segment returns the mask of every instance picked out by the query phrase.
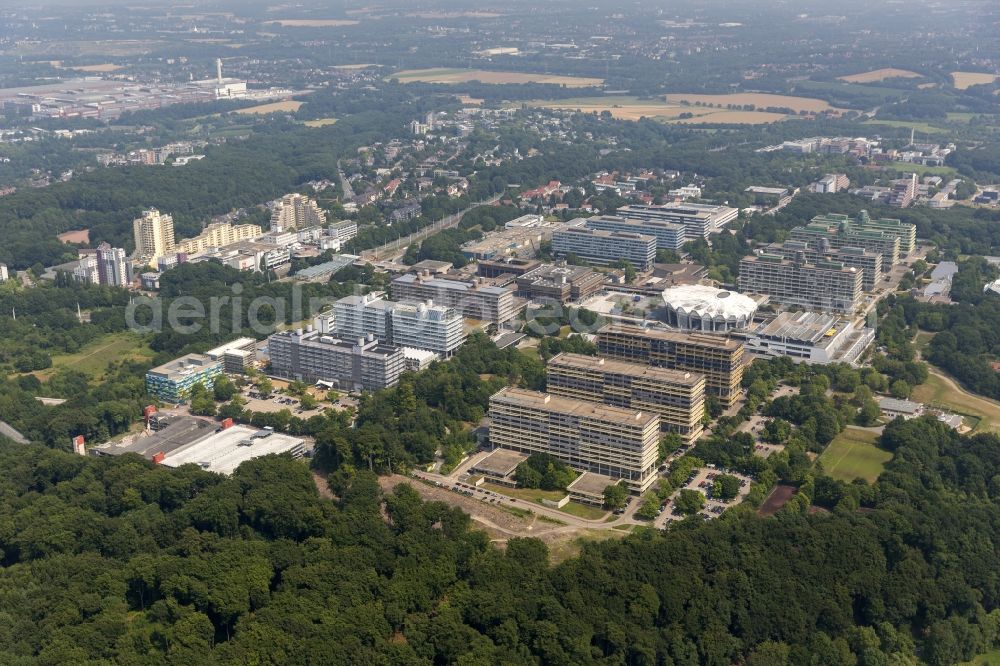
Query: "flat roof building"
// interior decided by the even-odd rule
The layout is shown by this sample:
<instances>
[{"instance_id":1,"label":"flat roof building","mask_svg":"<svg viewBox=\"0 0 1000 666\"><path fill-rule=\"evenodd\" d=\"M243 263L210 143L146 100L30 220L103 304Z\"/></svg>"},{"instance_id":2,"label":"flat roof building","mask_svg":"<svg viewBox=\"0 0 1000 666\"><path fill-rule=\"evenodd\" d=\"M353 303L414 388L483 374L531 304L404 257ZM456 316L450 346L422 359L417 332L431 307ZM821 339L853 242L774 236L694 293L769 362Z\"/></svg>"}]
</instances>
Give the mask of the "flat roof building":
<instances>
[{"instance_id":1,"label":"flat roof building","mask_svg":"<svg viewBox=\"0 0 1000 666\"><path fill-rule=\"evenodd\" d=\"M504 388L490 398L489 416L491 421L489 436L492 446L527 454L548 453L574 468L595 472L626 481L634 492L643 492L655 482L660 431L658 414L565 398L518 388Z\"/></svg>"},{"instance_id":2,"label":"flat roof building","mask_svg":"<svg viewBox=\"0 0 1000 666\"><path fill-rule=\"evenodd\" d=\"M562 257L574 255L588 262L604 265L612 265L622 260L627 261L638 270L649 270L656 259L656 239L652 236L632 233L594 230L580 227L569 226L554 230L552 237L552 251L555 256Z\"/></svg>"},{"instance_id":3,"label":"flat roof building","mask_svg":"<svg viewBox=\"0 0 1000 666\"><path fill-rule=\"evenodd\" d=\"M385 300L381 293L358 296L354 295L343 298L334 303L332 332L339 337L350 339L371 335L391 345L429 350L446 358L451 356L465 341L466 335L463 317L456 309L438 305L430 300L423 302L396 302Z\"/></svg>"},{"instance_id":4,"label":"flat roof building","mask_svg":"<svg viewBox=\"0 0 1000 666\"><path fill-rule=\"evenodd\" d=\"M836 262L820 261L814 264L806 263L802 257L792 262L776 255L763 254L744 258L740 261L739 286L742 292L765 294L775 303L812 310L852 313L861 306L863 297L862 282L862 271Z\"/></svg>"},{"instance_id":5,"label":"flat roof building","mask_svg":"<svg viewBox=\"0 0 1000 666\"><path fill-rule=\"evenodd\" d=\"M815 242L789 241L769 244L764 250L765 254L778 256L792 261L801 255L809 263L815 264L820 261L837 262L863 271L862 276L862 289L866 292L874 292L882 273L882 254L859 247L844 247L837 249L831 248L825 238Z\"/></svg>"},{"instance_id":6,"label":"flat roof building","mask_svg":"<svg viewBox=\"0 0 1000 666\"><path fill-rule=\"evenodd\" d=\"M765 357L788 357L797 362L816 364L841 363L856 364L861 357L871 346L875 338L875 330L833 314L805 312L791 313L785 312L752 330L740 334L745 340L748 353Z\"/></svg>"},{"instance_id":7,"label":"flat roof building","mask_svg":"<svg viewBox=\"0 0 1000 666\"><path fill-rule=\"evenodd\" d=\"M657 249L668 249L680 252L687 239L685 227L681 224L661 220L645 219L631 219L620 216L600 216L586 219L586 228L598 230L631 233L652 236L656 239Z\"/></svg>"},{"instance_id":8,"label":"flat roof building","mask_svg":"<svg viewBox=\"0 0 1000 666\"><path fill-rule=\"evenodd\" d=\"M305 450L305 441L299 438L271 431L237 425L211 434L204 438L185 445L165 455L160 463L168 467L179 467L186 464L194 464L205 470L225 475L231 475L243 463L258 457L275 454L288 454L295 458L303 457Z\"/></svg>"},{"instance_id":9,"label":"flat roof building","mask_svg":"<svg viewBox=\"0 0 1000 666\"><path fill-rule=\"evenodd\" d=\"M153 265L159 257L173 253L175 248L174 227L173 219L170 215L162 214L157 209L150 209L143 212L141 217L134 220L133 225L135 248L135 255Z\"/></svg>"},{"instance_id":10,"label":"flat roof building","mask_svg":"<svg viewBox=\"0 0 1000 666\"><path fill-rule=\"evenodd\" d=\"M538 268L542 265L540 261L532 259L526 259L511 257L494 260L481 260L477 262L477 274L482 277L489 278L494 278L507 274L515 276L523 275Z\"/></svg>"},{"instance_id":11,"label":"flat roof building","mask_svg":"<svg viewBox=\"0 0 1000 666\"><path fill-rule=\"evenodd\" d=\"M602 289L604 276L588 267L566 265L545 264L516 278L517 296L529 299L552 299L563 303L576 302L588 298Z\"/></svg>"},{"instance_id":12,"label":"flat roof building","mask_svg":"<svg viewBox=\"0 0 1000 666\"><path fill-rule=\"evenodd\" d=\"M206 355L215 360L222 360L225 373L242 374L256 362L257 348L257 342L254 338L242 337L208 351Z\"/></svg>"},{"instance_id":13,"label":"flat roof building","mask_svg":"<svg viewBox=\"0 0 1000 666\"><path fill-rule=\"evenodd\" d=\"M579 503L600 507L604 505L604 491L609 486L615 486L621 483L621 479L607 476L588 471L581 474L568 485L566 489L571 499Z\"/></svg>"},{"instance_id":14,"label":"flat roof building","mask_svg":"<svg viewBox=\"0 0 1000 666\"><path fill-rule=\"evenodd\" d=\"M659 328L648 328L619 324L610 324L601 328L597 334L598 353L603 356L706 375L706 393L718 398L725 407L730 407L741 397L743 392L741 384L745 367L745 347L743 343L726 337L699 333L688 333Z\"/></svg>"},{"instance_id":15,"label":"flat roof building","mask_svg":"<svg viewBox=\"0 0 1000 666\"><path fill-rule=\"evenodd\" d=\"M512 487L516 485L514 477L517 466L529 458L525 454L510 450L498 448L481 460L470 467L469 472L473 474L482 474L490 482Z\"/></svg>"},{"instance_id":16,"label":"flat roof building","mask_svg":"<svg viewBox=\"0 0 1000 666\"><path fill-rule=\"evenodd\" d=\"M400 348L386 345L371 336L348 341L310 330L304 332L300 329L271 335L268 344L271 363L271 371L274 375L288 379L313 383L320 381L331 383L338 388L350 391L372 391L394 386L404 370L404 354Z\"/></svg>"},{"instance_id":17,"label":"flat roof building","mask_svg":"<svg viewBox=\"0 0 1000 666\"><path fill-rule=\"evenodd\" d=\"M463 281L440 277L432 277L426 274L407 274L398 277L392 281L392 295L398 301L424 301L431 300L436 304L455 309L465 317L501 324L513 319L516 314L513 288L486 285L479 281Z\"/></svg>"},{"instance_id":18,"label":"flat roof building","mask_svg":"<svg viewBox=\"0 0 1000 666\"><path fill-rule=\"evenodd\" d=\"M688 441L697 439L703 431L702 421L705 408L705 375L613 359L568 353L561 353L550 360L547 366L547 391L551 394L575 399L602 402L609 405L654 412L660 415L660 428L679 434Z\"/></svg>"},{"instance_id":19,"label":"flat roof building","mask_svg":"<svg viewBox=\"0 0 1000 666\"><path fill-rule=\"evenodd\" d=\"M904 257L916 250L916 225L905 223L898 219L886 218L872 218L866 210L862 210L857 218L851 218L847 215L841 214L829 214L816 216L812 219L811 224L822 224L832 226L840 226L846 224L852 229L858 231L877 232L900 239L899 254Z\"/></svg>"},{"instance_id":20,"label":"flat roof building","mask_svg":"<svg viewBox=\"0 0 1000 666\"><path fill-rule=\"evenodd\" d=\"M165 403L180 403L186 401L195 385L202 384L208 389L212 389L216 378L222 374L223 362L200 354L190 354L149 370L144 377L147 393Z\"/></svg>"},{"instance_id":21,"label":"flat roof building","mask_svg":"<svg viewBox=\"0 0 1000 666\"><path fill-rule=\"evenodd\" d=\"M629 219L648 220L656 220L683 225L685 229L686 240L694 240L698 238L708 238L709 234L721 232L724 226L737 218L739 212L737 208L717 205L689 203L672 203L663 205L631 205L620 208L615 212L617 216Z\"/></svg>"},{"instance_id":22,"label":"flat roof building","mask_svg":"<svg viewBox=\"0 0 1000 666\"><path fill-rule=\"evenodd\" d=\"M219 222L210 224L196 237L182 240L176 243L176 251L191 254L201 253L212 247L220 247L244 240L253 240L263 235L263 231L260 226L253 224L244 224L234 225L229 222Z\"/></svg>"}]
</instances>

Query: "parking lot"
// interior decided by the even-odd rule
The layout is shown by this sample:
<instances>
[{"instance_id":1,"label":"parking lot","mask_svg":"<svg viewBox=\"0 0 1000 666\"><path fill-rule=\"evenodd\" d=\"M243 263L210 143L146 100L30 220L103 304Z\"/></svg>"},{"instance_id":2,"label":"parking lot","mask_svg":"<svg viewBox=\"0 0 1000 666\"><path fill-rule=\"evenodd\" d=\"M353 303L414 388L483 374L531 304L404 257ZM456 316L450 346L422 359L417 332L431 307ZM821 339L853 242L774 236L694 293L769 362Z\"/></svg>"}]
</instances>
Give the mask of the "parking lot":
<instances>
[{"instance_id":1,"label":"parking lot","mask_svg":"<svg viewBox=\"0 0 1000 666\"><path fill-rule=\"evenodd\" d=\"M655 527L663 528L671 521L684 519L685 516L675 512L675 501L681 489L694 490L703 494L706 498L705 507L698 513L705 518L714 518L722 514L726 509L737 505L743 501L749 493L752 479L744 475L731 471L725 471L707 467L697 470L679 490L672 494L664 505L662 513L654 522ZM723 501L709 497L716 478L721 474L727 474L737 478L742 482L737 495L733 500Z\"/></svg>"}]
</instances>

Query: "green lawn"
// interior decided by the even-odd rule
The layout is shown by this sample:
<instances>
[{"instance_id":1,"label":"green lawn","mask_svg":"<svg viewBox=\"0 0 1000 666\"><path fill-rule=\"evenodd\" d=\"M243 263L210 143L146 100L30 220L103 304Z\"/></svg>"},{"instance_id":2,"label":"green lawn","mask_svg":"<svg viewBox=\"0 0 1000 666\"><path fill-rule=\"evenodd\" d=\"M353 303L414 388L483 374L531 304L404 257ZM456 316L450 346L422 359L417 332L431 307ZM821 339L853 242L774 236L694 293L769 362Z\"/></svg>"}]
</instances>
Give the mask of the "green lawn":
<instances>
[{"instance_id":1,"label":"green lawn","mask_svg":"<svg viewBox=\"0 0 1000 666\"><path fill-rule=\"evenodd\" d=\"M83 347L78 353L53 356L53 364L51 368L35 373L42 381L46 380L61 368L68 368L82 372L94 379L99 379L113 362L124 360L150 360L155 355L140 335L130 332L123 332L105 335Z\"/></svg>"},{"instance_id":2,"label":"green lawn","mask_svg":"<svg viewBox=\"0 0 1000 666\"><path fill-rule=\"evenodd\" d=\"M875 432L849 427L834 439L818 459L823 465L824 471L833 478L849 482L859 477L864 479L870 483L875 481L888 461L892 458L892 454L876 447L874 443L878 436Z\"/></svg>"},{"instance_id":3,"label":"green lawn","mask_svg":"<svg viewBox=\"0 0 1000 666\"><path fill-rule=\"evenodd\" d=\"M887 166L896 170L911 173L915 173L921 176L926 175L934 175L947 176L951 177L957 174L956 170L951 167L926 166L904 162L890 162Z\"/></svg>"},{"instance_id":4,"label":"green lawn","mask_svg":"<svg viewBox=\"0 0 1000 666\"><path fill-rule=\"evenodd\" d=\"M959 666L1000 666L1000 650L995 650L975 657L972 661L965 662Z\"/></svg>"},{"instance_id":5,"label":"green lawn","mask_svg":"<svg viewBox=\"0 0 1000 666\"><path fill-rule=\"evenodd\" d=\"M482 488L525 502L535 504L541 504L541 500L546 499L552 501L558 501L567 495L566 491L548 491L539 489L521 488L512 488L486 483ZM570 515L589 520L599 520L605 517L608 512L598 508L571 502L558 510Z\"/></svg>"},{"instance_id":6,"label":"green lawn","mask_svg":"<svg viewBox=\"0 0 1000 666\"><path fill-rule=\"evenodd\" d=\"M559 510L565 513L588 520L600 520L606 517L608 512L599 508L574 502L570 502Z\"/></svg>"},{"instance_id":7,"label":"green lawn","mask_svg":"<svg viewBox=\"0 0 1000 666\"><path fill-rule=\"evenodd\" d=\"M944 129L929 124L925 122L892 120L870 119L863 123L869 125L879 125L893 127L901 127L914 129L918 132L929 133L935 133L944 132Z\"/></svg>"},{"instance_id":8,"label":"green lawn","mask_svg":"<svg viewBox=\"0 0 1000 666\"><path fill-rule=\"evenodd\" d=\"M946 381L939 371L931 370L928 380L923 384L914 388L911 398L916 401L948 410L966 417L966 423L976 431L1000 431L1000 403L968 392L960 388L956 389Z\"/></svg>"}]
</instances>

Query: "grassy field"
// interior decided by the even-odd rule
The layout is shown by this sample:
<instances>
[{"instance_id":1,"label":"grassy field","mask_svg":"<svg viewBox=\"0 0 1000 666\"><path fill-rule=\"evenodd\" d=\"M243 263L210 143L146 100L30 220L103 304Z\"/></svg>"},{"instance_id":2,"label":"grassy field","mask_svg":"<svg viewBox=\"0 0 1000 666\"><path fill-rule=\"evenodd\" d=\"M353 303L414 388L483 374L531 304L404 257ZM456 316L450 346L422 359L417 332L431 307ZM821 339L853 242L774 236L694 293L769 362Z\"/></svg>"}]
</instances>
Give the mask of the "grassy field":
<instances>
[{"instance_id":1,"label":"grassy field","mask_svg":"<svg viewBox=\"0 0 1000 666\"><path fill-rule=\"evenodd\" d=\"M1000 650L995 650L976 657L972 660L959 665L960 666L1000 666Z\"/></svg>"},{"instance_id":2,"label":"grassy field","mask_svg":"<svg viewBox=\"0 0 1000 666\"><path fill-rule=\"evenodd\" d=\"M737 111L721 110L714 112L696 116L692 118L676 118L667 122L678 124L703 124L714 123L737 124L747 124L751 125L772 123L784 120L790 117L784 114L759 111Z\"/></svg>"},{"instance_id":3,"label":"grassy field","mask_svg":"<svg viewBox=\"0 0 1000 666\"><path fill-rule=\"evenodd\" d=\"M73 354L53 356L53 364L51 368L33 373L44 381L51 377L58 369L67 368L82 372L94 379L99 379L112 362L123 360L147 360L152 358L154 354L139 335L129 332L107 334L82 348L79 352Z\"/></svg>"},{"instance_id":4,"label":"grassy field","mask_svg":"<svg viewBox=\"0 0 1000 666\"><path fill-rule=\"evenodd\" d=\"M950 72L955 89L963 90L975 85L987 84L991 83L998 78L996 74L972 72Z\"/></svg>"},{"instance_id":5,"label":"grassy field","mask_svg":"<svg viewBox=\"0 0 1000 666\"><path fill-rule=\"evenodd\" d=\"M892 454L876 447L874 443L878 436L875 432L849 427L834 439L819 458L826 473L833 478L849 482L859 477L864 479L870 483L875 481L887 462L892 459Z\"/></svg>"},{"instance_id":6,"label":"grassy field","mask_svg":"<svg viewBox=\"0 0 1000 666\"><path fill-rule=\"evenodd\" d=\"M879 125L891 127L895 127L912 128L918 132L929 133L937 133L947 131L943 129L929 124L925 122L892 120L870 119L863 122L867 125Z\"/></svg>"},{"instance_id":7,"label":"grassy field","mask_svg":"<svg viewBox=\"0 0 1000 666\"><path fill-rule=\"evenodd\" d=\"M568 76L538 73L489 71L484 70L436 68L437 69L409 70L393 73L389 78L405 83L418 82L448 84L457 84L475 81L491 84L510 84L533 83L563 85L570 88L600 86L604 79Z\"/></svg>"},{"instance_id":8,"label":"grassy field","mask_svg":"<svg viewBox=\"0 0 1000 666\"><path fill-rule=\"evenodd\" d=\"M926 404L937 406L966 417L966 423L976 431L1000 431L1000 403L967 392L952 386L938 371L931 369L927 382L914 388L911 399Z\"/></svg>"},{"instance_id":9,"label":"grassy field","mask_svg":"<svg viewBox=\"0 0 1000 666\"><path fill-rule=\"evenodd\" d=\"M322 118L319 119L304 121L304 125L308 127L315 128L323 127L335 124L338 120L335 118Z\"/></svg>"},{"instance_id":10,"label":"grassy field","mask_svg":"<svg viewBox=\"0 0 1000 666\"><path fill-rule=\"evenodd\" d=\"M790 108L797 112L801 111L816 112L834 109L831 105L824 100L813 98L764 93L701 94L674 93L666 95L666 101L672 103L687 102L691 104L698 102L715 105L746 105L751 104L760 109L771 107L779 107Z\"/></svg>"},{"instance_id":11,"label":"grassy field","mask_svg":"<svg viewBox=\"0 0 1000 666\"><path fill-rule=\"evenodd\" d=\"M542 499L557 501L566 496L566 491L548 491L539 489L519 488L512 488L486 483L482 487L489 490L511 497L530 504L541 504ZM608 512L598 508L570 502L558 510L570 515L590 520L599 520L605 517Z\"/></svg>"},{"instance_id":12,"label":"grassy field","mask_svg":"<svg viewBox=\"0 0 1000 666\"><path fill-rule=\"evenodd\" d=\"M923 75L911 71L893 68L884 68L876 70L845 76L838 77L837 79L852 83L869 83L876 82L891 78L919 78Z\"/></svg>"},{"instance_id":13,"label":"grassy field","mask_svg":"<svg viewBox=\"0 0 1000 666\"><path fill-rule=\"evenodd\" d=\"M285 100L277 102L273 102L245 108L237 110L236 113L241 114L266 114L280 112L295 112L302 106L303 102L292 100Z\"/></svg>"},{"instance_id":14,"label":"grassy field","mask_svg":"<svg viewBox=\"0 0 1000 666\"><path fill-rule=\"evenodd\" d=\"M915 173L920 176L927 175L938 175L942 176L953 177L957 174L956 170L952 167L925 166L906 162L890 162L887 166L896 170L909 173Z\"/></svg>"}]
</instances>

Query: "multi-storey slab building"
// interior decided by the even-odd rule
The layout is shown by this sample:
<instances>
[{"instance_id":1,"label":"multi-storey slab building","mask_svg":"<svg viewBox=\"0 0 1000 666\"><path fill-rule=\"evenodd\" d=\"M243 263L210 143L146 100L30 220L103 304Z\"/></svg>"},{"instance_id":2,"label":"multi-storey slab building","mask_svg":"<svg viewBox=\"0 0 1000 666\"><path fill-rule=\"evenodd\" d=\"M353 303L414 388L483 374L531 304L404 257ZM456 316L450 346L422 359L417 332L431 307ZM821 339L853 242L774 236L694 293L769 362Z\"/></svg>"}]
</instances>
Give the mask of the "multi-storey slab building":
<instances>
[{"instance_id":1,"label":"multi-storey slab building","mask_svg":"<svg viewBox=\"0 0 1000 666\"><path fill-rule=\"evenodd\" d=\"M150 209L143 212L141 217L134 220L133 226L136 256L145 260L154 266L158 257L173 253L175 249L174 226L171 215L161 214L157 209Z\"/></svg>"},{"instance_id":2,"label":"multi-storey slab building","mask_svg":"<svg viewBox=\"0 0 1000 666\"><path fill-rule=\"evenodd\" d=\"M802 258L790 261L776 255L763 254L744 258L740 261L739 287L744 292L769 295L771 302L813 310L846 313L854 312L863 304L862 271L836 262L820 261L814 264L807 263Z\"/></svg>"},{"instance_id":3,"label":"multi-storey slab building","mask_svg":"<svg viewBox=\"0 0 1000 666\"><path fill-rule=\"evenodd\" d=\"M527 454L544 453L552 455L574 468L595 472L616 479L623 479L635 493L645 491L655 482L660 430L659 417L656 413L578 400L517 388L506 388L491 396L489 413L490 421L489 438L492 446Z\"/></svg>"},{"instance_id":4,"label":"multi-storey slab building","mask_svg":"<svg viewBox=\"0 0 1000 666\"><path fill-rule=\"evenodd\" d=\"M631 219L620 216L599 216L586 219L586 228L604 231L631 233L652 236L656 239L657 248L681 251L687 239L685 227L681 224L653 219Z\"/></svg>"},{"instance_id":5,"label":"multi-storey slab building","mask_svg":"<svg viewBox=\"0 0 1000 666\"><path fill-rule=\"evenodd\" d=\"M552 251L555 256L562 257L574 255L588 262L603 265L615 264L623 259L639 270L648 270L655 261L657 241L654 237L641 234L623 232L603 231L573 226L567 226L554 231L552 237Z\"/></svg>"},{"instance_id":6,"label":"multi-storey slab building","mask_svg":"<svg viewBox=\"0 0 1000 666\"><path fill-rule=\"evenodd\" d=\"M255 239L263 235L263 231L259 225L251 224L234 225L229 222L218 222L210 224L196 237L182 240L176 243L176 251L191 254L197 254L213 247L223 247L239 241Z\"/></svg>"},{"instance_id":7,"label":"multi-storey slab building","mask_svg":"<svg viewBox=\"0 0 1000 666\"><path fill-rule=\"evenodd\" d=\"M808 312L780 313L774 320L763 323L754 329L736 334L746 340L747 351L755 355L766 357L788 357L795 361L815 364L842 363L856 363L875 340L875 330L853 320L830 314Z\"/></svg>"},{"instance_id":8,"label":"multi-storey slab building","mask_svg":"<svg viewBox=\"0 0 1000 666\"><path fill-rule=\"evenodd\" d=\"M333 304L333 320L332 333L344 339L356 339L371 334L380 340L389 342L390 334L390 324L389 315L394 303L384 299L382 294L367 294L365 295L352 295L340 299Z\"/></svg>"},{"instance_id":9,"label":"multi-storey slab building","mask_svg":"<svg viewBox=\"0 0 1000 666\"><path fill-rule=\"evenodd\" d=\"M587 298L601 290L604 278L602 274L587 267L545 264L516 278L517 296L530 299L552 299L563 303L574 302Z\"/></svg>"},{"instance_id":10,"label":"multi-storey slab building","mask_svg":"<svg viewBox=\"0 0 1000 666\"><path fill-rule=\"evenodd\" d=\"M682 225L684 227L686 240L694 240L698 238L707 238L710 234L720 232L724 226L737 218L739 212L737 208L706 204L684 203L673 203L658 206L652 205L632 205L619 208L616 213L619 217L640 220L655 220Z\"/></svg>"},{"instance_id":11,"label":"multi-storey slab building","mask_svg":"<svg viewBox=\"0 0 1000 666\"><path fill-rule=\"evenodd\" d=\"M293 193L284 196L276 203L272 212L270 224L272 230L283 231L323 225L326 220L326 214L313 199L297 193Z\"/></svg>"},{"instance_id":12,"label":"multi-storey slab building","mask_svg":"<svg viewBox=\"0 0 1000 666\"><path fill-rule=\"evenodd\" d=\"M195 385L202 384L208 389L212 389L216 378L223 373L223 362L205 355L191 354L149 370L146 374L145 381L147 393L165 403L180 403L186 401Z\"/></svg>"},{"instance_id":13,"label":"multi-storey slab building","mask_svg":"<svg viewBox=\"0 0 1000 666\"><path fill-rule=\"evenodd\" d=\"M764 254L779 256L785 259L794 260L801 257L808 263L816 263L822 261L838 262L846 266L856 268L862 271L862 287L865 292L871 292L875 290L879 279L882 274L882 255L876 252L859 247L845 247L838 249L830 248L825 239L821 239L817 244L800 241L787 241L783 243L773 243L764 248Z\"/></svg>"},{"instance_id":14,"label":"multi-storey slab building","mask_svg":"<svg viewBox=\"0 0 1000 666\"><path fill-rule=\"evenodd\" d=\"M392 281L392 296L397 301L431 301L442 306L455 309L464 317L492 322L499 324L507 322L516 315L513 287L507 286L502 287L489 285L476 281L463 281L421 274L405 274Z\"/></svg>"},{"instance_id":15,"label":"multi-storey slab building","mask_svg":"<svg viewBox=\"0 0 1000 666\"><path fill-rule=\"evenodd\" d=\"M547 391L551 394L581 400L595 401L614 406L650 411L659 414L662 429L678 433L688 441L697 439L703 431L702 420L705 408L705 375L606 358L567 353L562 353L551 359L547 366Z\"/></svg>"},{"instance_id":16,"label":"multi-storey slab building","mask_svg":"<svg viewBox=\"0 0 1000 666\"><path fill-rule=\"evenodd\" d=\"M916 226L912 224L903 222L898 219L886 218L872 218L867 211L862 210L856 219L842 214L829 214L817 216L810 222L814 224L823 224L831 226L840 226L845 224L855 231L876 231L889 236L897 237L900 241L899 248L900 256L907 256L916 249Z\"/></svg>"},{"instance_id":17,"label":"multi-storey slab building","mask_svg":"<svg viewBox=\"0 0 1000 666\"><path fill-rule=\"evenodd\" d=\"M298 329L274 334L268 339L268 347L271 363L271 372L279 377L312 383L319 381L328 382L339 388L354 391L372 391L394 386L404 369L404 354L400 348L387 345L371 336L354 340L344 340L315 331Z\"/></svg>"},{"instance_id":18,"label":"multi-storey slab building","mask_svg":"<svg viewBox=\"0 0 1000 666\"><path fill-rule=\"evenodd\" d=\"M707 393L716 397L727 408L733 405L742 395L741 384L745 367L745 345L741 342L720 336L617 324L609 324L599 330L597 336L598 353L603 356L705 375Z\"/></svg>"}]
</instances>

